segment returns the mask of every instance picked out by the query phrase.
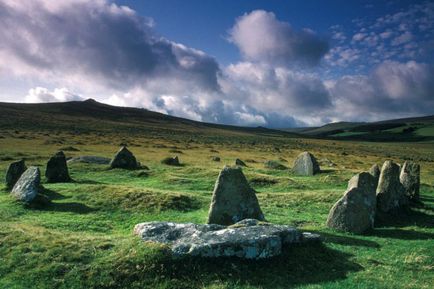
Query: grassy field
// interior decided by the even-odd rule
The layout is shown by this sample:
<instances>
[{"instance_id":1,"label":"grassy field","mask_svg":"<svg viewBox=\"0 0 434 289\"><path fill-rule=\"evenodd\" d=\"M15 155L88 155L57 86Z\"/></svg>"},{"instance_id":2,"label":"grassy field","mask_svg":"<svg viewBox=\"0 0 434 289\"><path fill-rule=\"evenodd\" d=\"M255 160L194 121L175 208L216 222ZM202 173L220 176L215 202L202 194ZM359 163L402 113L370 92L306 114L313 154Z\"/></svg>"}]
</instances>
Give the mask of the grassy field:
<instances>
[{"instance_id":1,"label":"grassy field","mask_svg":"<svg viewBox=\"0 0 434 289\"><path fill-rule=\"evenodd\" d=\"M286 138L267 138L241 134L238 138L221 136L219 142L213 137L179 141L175 134L172 138L87 135L59 134L52 136L42 133L8 131L0 141L0 177L4 178L5 169L11 159L25 158L28 165L39 165L44 172L45 162L52 153L63 147L72 146L80 151L66 151L67 156L92 155L111 157L118 149L119 141L126 142L141 162L149 167L149 171L108 170L105 165L70 164L70 173L75 182L66 184L44 184L46 194L53 204L24 207L13 200L2 186L0 197L0 288L343 288L431 288L434 275L434 177L434 147L432 143L393 144L344 142ZM318 232L326 238L323 246L290 248L280 257L268 260L246 261L235 259L212 260L191 258L172 259L166 247L142 242L132 235L132 227L139 222L158 220L205 223L214 182L223 164L232 164L237 156L249 164L243 171L255 189L266 218L272 223L291 224L305 230ZM347 181L354 173L368 169L375 162L380 163L390 158L402 163L405 159L415 159L422 164L422 198L425 208L415 208L407 215L382 225L369 234L362 236L334 232L324 226L329 209L345 190ZM264 168L263 161L277 160L289 167L295 156L303 150L310 150L320 161L326 159L336 164L332 167L322 166L324 172L313 177L296 177L289 170L277 171ZM161 158L178 154L184 166L172 167L160 164ZM215 154L221 157L221 162L210 161Z\"/></svg>"},{"instance_id":2,"label":"grassy field","mask_svg":"<svg viewBox=\"0 0 434 289\"><path fill-rule=\"evenodd\" d=\"M75 163L69 166L74 183L44 184L44 194L51 199L51 204L26 207L11 199L4 185L0 185L0 288L271 288L432 288L434 276L434 142L390 143L306 139L262 129L242 129L200 124L165 118L159 115L151 120L140 119L142 112L128 111L130 118L118 111L110 114L100 112L98 118L87 117L80 106L75 116L54 111L71 111L68 107L51 105L46 110L31 106L25 113L16 106L7 106L7 112L0 117L0 178L4 179L6 167L13 160L25 158L27 165L38 165L43 174L48 157L63 148L67 157L86 155L112 157L122 143L126 143L137 159L150 169L137 171L109 170L107 166ZM244 160L248 166L242 170L257 193L260 204L267 220L274 223L294 225L303 230L321 233L325 240L322 246L288 248L281 256L267 260L249 261L233 258L216 260L192 258L173 259L166 247L140 241L131 231L136 223L154 220L205 223L214 183L221 168L226 164L233 164L236 158ZM424 204L402 216L385 222L368 234L361 236L335 232L325 227L328 211L344 192L349 178L356 173L369 169L373 163L381 164L388 158L400 163L408 159L421 163L421 198ZM287 170L265 169L264 161L277 160L289 168L296 155L305 150L310 151L319 159L323 172L313 177L297 177ZM172 167L159 163L164 157L179 155L183 166ZM221 156L221 162L211 161L212 156ZM12 118L16 120L14 130L10 129ZM93 107L92 109L113 109L113 107ZM107 119L106 115L116 115L117 119Z\"/></svg>"}]
</instances>

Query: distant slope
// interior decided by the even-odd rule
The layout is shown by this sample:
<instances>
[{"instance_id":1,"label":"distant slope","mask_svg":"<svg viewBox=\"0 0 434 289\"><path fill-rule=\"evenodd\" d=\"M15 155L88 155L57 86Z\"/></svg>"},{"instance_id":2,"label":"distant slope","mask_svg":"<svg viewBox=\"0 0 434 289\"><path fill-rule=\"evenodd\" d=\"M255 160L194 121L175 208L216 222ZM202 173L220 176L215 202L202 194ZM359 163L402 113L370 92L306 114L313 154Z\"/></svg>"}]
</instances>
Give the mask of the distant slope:
<instances>
[{"instance_id":1,"label":"distant slope","mask_svg":"<svg viewBox=\"0 0 434 289\"><path fill-rule=\"evenodd\" d=\"M305 128L295 131L300 134L319 138L340 139L348 139L372 141L425 141L434 140L434 115L432 116L416 117L388 120L368 123L362 122L340 122L327 124L321 127ZM295 130L289 129L287 131L293 132Z\"/></svg>"},{"instance_id":2,"label":"distant slope","mask_svg":"<svg viewBox=\"0 0 434 289\"><path fill-rule=\"evenodd\" d=\"M107 132L146 133L154 131L164 131L168 132L173 131L180 133L184 132L206 134L252 134L292 136L298 136L291 133L259 127L244 127L214 124L199 122L138 108L122 107L118 107L100 103L90 99L85 101L77 101L57 103L44 103L34 104L12 103L0 103L0 130L14 129L39 130L64 130L81 132L85 133L90 131Z\"/></svg>"}]
</instances>

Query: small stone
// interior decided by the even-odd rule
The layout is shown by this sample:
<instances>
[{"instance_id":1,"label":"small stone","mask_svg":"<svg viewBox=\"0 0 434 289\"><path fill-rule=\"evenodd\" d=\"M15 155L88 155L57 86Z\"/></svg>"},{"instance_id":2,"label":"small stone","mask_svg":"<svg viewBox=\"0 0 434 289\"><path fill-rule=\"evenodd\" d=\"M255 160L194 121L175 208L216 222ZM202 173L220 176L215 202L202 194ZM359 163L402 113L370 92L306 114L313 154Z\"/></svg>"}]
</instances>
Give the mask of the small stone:
<instances>
[{"instance_id":1,"label":"small stone","mask_svg":"<svg viewBox=\"0 0 434 289\"><path fill-rule=\"evenodd\" d=\"M237 158L235 161L235 165L238 166L247 167L247 165L241 160Z\"/></svg>"},{"instance_id":2,"label":"small stone","mask_svg":"<svg viewBox=\"0 0 434 289\"><path fill-rule=\"evenodd\" d=\"M14 186L21 176L26 170L27 168L24 160L20 160L12 163L9 165L6 174L6 185L8 189L10 189Z\"/></svg>"},{"instance_id":3,"label":"small stone","mask_svg":"<svg viewBox=\"0 0 434 289\"><path fill-rule=\"evenodd\" d=\"M71 180L69 174L65 155L62 151L58 151L55 155L51 157L47 163L45 175L47 180L47 182L51 183L62 182L70 182Z\"/></svg>"},{"instance_id":4,"label":"small stone","mask_svg":"<svg viewBox=\"0 0 434 289\"><path fill-rule=\"evenodd\" d=\"M417 201L419 200L420 180L420 165L410 161L406 161L403 165L400 175L400 181L404 188L404 193L410 200Z\"/></svg>"},{"instance_id":5,"label":"small stone","mask_svg":"<svg viewBox=\"0 0 434 289\"><path fill-rule=\"evenodd\" d=\"M219 162L221 161L220 157L216 156L213 156L212 159L212 161Z\"/></svg>"},{"instance_id":6,"label":"small stone","mask_svg":"<svg viewBox=\"0 0 434 289\"><path fill-rule=\"evenodd\" d=\"M175 166L180 166L180 162L178 156L174 156L176 157L168 157L162 160L161 163L168 165Z\"/></svg>"},{"instance_id":7,"label":"small stone","mask_svg":"<svg viewBox=\"0 0 434 289\"><path fill-rule=\"evenodd\" d=\"M110 165L111 168L132 169L138 169L139 167L138 163L135 157L126 147L127 146L122 146L120 150L116 153L113 159L111 160Z\"/></svg>"},{"instance_id":8,"label":"small stone","mask_svg":"<svg viewBox=\"0 0 434 289\"><path fill-rule=\"evenodd\" d=\"M214 189L208 217L208 223L224 225L230 225L247 218L261 220L265 220L264 216L260 208L254 189L251 188L246 179L240 167L227 167L226 165L220 173L217 179Z\"/></svg>"},{"instance_id":9,"label":"small stone","mask_svg":"<svg viewBox=\"0 0 434 289\"><path fill-rule=\"evenodd\" d=\"M29 167L21 176L15 185L12 190L11 195L15 197L16 199L25 203L29 203L33 201L38 193L39 189L40 181L40 172L39 168L35 167Z\"/></svg>"},{"instance_id":10,"label":"small stone","mask_svg":"<svg viewBox=\"0 0 434 289\"><path fill-rule=\"evenodd\" d=\"M287 169L287 167L276 161L270 160L264 163L265 168L279 170L283 170Z\"/></svg>"},{"instance_id":11,"label":"small stone","mask_svg":"<svg viewBox=\"0 0 434 289\"><path fill-rule=\"evenodd\" d=\"M348 184L348 188L344 195L331 209L327 221L327 226L338 230L352 233L361 234L374 227L375 214L376 208L376 201L375 180L373 176L365 171L351 178Z\"/></svg>"},{"instance_id":12,"label":"small stone","mask_svg":"<svg viewBox=\"0 0 434 289\"><path fill-rule=\"evenodd\" d=\"M311 176L320 172L320 168L316 159L313 155L308 152L304 152L300 154L299 154L294 162L293 167L294 174L306 176Z\"/></svg>"},{"instance_id":13,"label":"small stone","mask_svg":"<svg viewBox=\"0 0 434 289\"><path fill-rule=\"evenodd\" d=\"M408 204L408 199L405 195L404 188L400 181L399 177L400 173L400 168L397 164L392 161L385 161L382 167L378 185L376 192L377 198L377 209L382 213L387 213L395 211L407 206Z\"/></svg>"}]
</instances>

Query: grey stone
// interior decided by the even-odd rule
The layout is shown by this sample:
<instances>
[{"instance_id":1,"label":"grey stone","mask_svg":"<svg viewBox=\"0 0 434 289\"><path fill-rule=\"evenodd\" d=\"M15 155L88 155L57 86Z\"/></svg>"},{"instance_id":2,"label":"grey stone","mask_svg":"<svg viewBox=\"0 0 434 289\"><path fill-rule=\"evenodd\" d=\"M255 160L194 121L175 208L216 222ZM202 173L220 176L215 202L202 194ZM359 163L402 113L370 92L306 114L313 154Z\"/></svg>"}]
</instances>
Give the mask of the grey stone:
<instances>
[{"instance_id":1,"label":"grey stone","mask_svg":"<svg viewBox=\"0 0 434 289\"><path fill-rule=\"evenodd\" d=\"M246 167L247 166L246 163L241 160L237 158L235 161L235 165L238 166Z\"/></svg>"},{"instance_id":2,"label":"grey stone","mask_svg":"<svg viewBox=\"0 0 434 289\"><path fill-rule=\"evenodd\" d=\"M164 164L174 166L180 166L180 162L178 156L174 156L176 157L168 157L162 160L161 162Z\"/></svg>"},{"instance_id":3,"label":"grey stone","mask_svg":"<svg viewBox=\"0 0 434 289\"><path fill-rule=\"evenodd\" d=\"M287 168L287 167L277 161L269 160L264 163L264 166L269 169L282 170L288 169Z\"/></svg>"},{"instance_id":4,"label":"grey stone","mask_svg":"<svg viewBox=\"0 0 434 289\"><path fill-rule=\"evenodd\" d=\"M373 176L365 171L352 177L348 184L348 188L341 199L337 201L330 211L327 220L327 226L338 230L353 233L360 234L374 227L375 214L376 208L376 201L375 180Z\"/></svg>"},{"instance_id":5,"label":"grey stone","mask_svg":"<svg viewBox=\"0 0 434 289\"><path fill-rule=\"evenodd\" d=\"M67 182L71 181L67 165L66 158L63 152L59 150L55 155L51 157L47 163L45 175L47 180L47 182L53 183L60 182Z\"/></svg>"},{"instance_id":6,"label":"grey stone","mask_svg":"<svg viewBox=\"0 0 434 289\"><path fill-rule=\"evenodd\" d=\"M415 201L419 200L420 180L420 165L414 162L406 161L403 165L400 175L400 181L404 188L405 195L411 200L415 200Z\"/></svg>"},{"instance_id":7,"label":"grey stone","mask_svg":"<svg viewBox=\"0 0 434 289\"><path fill-rule=\"evenodd\" d=\"M316 159L313 155L308 152L304 152L300 154L299 154L294 162L293 167L294 174L306 176L311 176L320 172L320 168Z\"/></svg>"},{"instance_id":8,"label":"grey stone","mask_svg":"<svg viewBox=\"0 0 434 289\"><path fill-rule=\"evenodd\" d=\"M20 160L20 161L13 162L9 165L7 170L5 180L6 178L6 185L8 189L10 189L14 186L21 176L26 170L27 168L24 160Z\"/></svg>"},{"instance_id":9,"label":"grey stone","mask_svg":"<svg viewBox=\"0 0 434 289\"><path fill-rule=\"evenodd\" d=\"M264 216L260 208L255 192L249 185L240 167L227 167L226 165L220 173L217 179L214 189L208 217L208 223L224 225L228 225L236 223L241 220L249 218L253 219L264 220Z\"/></svg>"},{"instance_id":10,"label":"grey stone","mask_svg":"<svg viewBox=\"0 0 434 289\"><path fill-rule=\"evenodd\" d=\"M377 198L377 209L382 213L387 213L395 211L400 209L408 205L408 200L404 192L404 188L400 181L399 176L400 172L400 168L397 164L392 161L385 161L382 167L380 176L379 181L376 192Z\"/></svg>"},{"instance_id":11,"label":"grey stone","mask_svg":"<svg viewBox=\"0 0 434 289\"><path fill-rule=\"evenodd\" d=\"M216 156L214 156L213 155L212 160L216 162L220 162L221 161L220 157Z\"/></svg>"},{"instance_id":12,"label":"grey stone","mask_svg":"<svg viewBox=\"0 0 434 289\"><path fill-rule=\"evenodd\" d=\"M78 156L80 157L75 157L68 160L67 162L69 163L73 163L77 162L82 163L96 164L101 165L106 165L110 164L111 159L109 158L102 157L96 156Z\"/></svg>"},{"instance_id":13,"label":"grey stone","mask_svg":"<svg viewBox=\"0 0 434 289\"><path fill-rule=\"evenodd\" d=\"M374 177L376 186L378 185L378 183L380 175L381 172L379 167L378 164L375 164L370 168L369 173Z\"/></svg>"},{"instance_id":14,"label":"grey stone","mask_svg":"<svg viewBox=\"0 0 434 289\"><path fill-rule=\"evenodd\" d=\"M213 224L201 225L190 223L155 222L141 223L136 225L134 229L134 233L139 236L142 240L166 244L170 246L174 256L183 256L187 255L191 256L208 257L236 257L250 259L258 259L269 258L281 254L283 248L296 244L306 242L310 243L320 241L320 236L315 234L308 233L304 234L292 227L283 225L274 225L253 220L244 220L236 224L228 227Z\"/></svg>"},{"instance_id":15,"label":"grey stone","mask_svg":"<svg viewBox=\"0 0 434 289\"><path fill-rule=\"evenodd\" d=\"M28 203L32 202L38 194L40 182L40 172L39 168L35 167L29 167L21 176L13 188L11 194L13 196L18 200L23 202Z\"/></svg>"},{"instance_id":16,"label":"grey stone","mask_svg":"<svg viewBox=\"0 0 434 289\"><path fill-rule=\"evenodd\" d=\"M122 146L120 150L116 153L113 159L111 160L110 165L111 168L132 169L138 169L140 166L137 161L134 155L124 146Z\"/></svg>"}]
</instances>

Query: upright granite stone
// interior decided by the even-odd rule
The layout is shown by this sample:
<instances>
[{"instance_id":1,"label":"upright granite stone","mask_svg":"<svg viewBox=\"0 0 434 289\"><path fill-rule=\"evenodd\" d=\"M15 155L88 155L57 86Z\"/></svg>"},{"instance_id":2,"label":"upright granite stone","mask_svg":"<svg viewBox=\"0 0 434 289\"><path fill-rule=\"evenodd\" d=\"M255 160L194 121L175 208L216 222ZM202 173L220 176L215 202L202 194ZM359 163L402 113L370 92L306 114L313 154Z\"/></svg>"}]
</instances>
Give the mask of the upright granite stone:
<instances>
[{"instance_id":1,"label":"upright granite stone","mask_svg":"<svg viewBox=\"0 0 434 289\"><path fill-rule=\"evenodd\" d=\"M68 169L65 155L64 155L63 151L58 151L55 155L51 157L47 163L45 175L47 182L51 183L64 182L70 182L71 180Z\"/></svg>"},{"instance_id":2,"label":"upright granite stone","mask_svg":"<svg viewBox=\"0 0 434 289\"><path fill-rule=\"evenodd\" d=\"M299 154L294 162L293 167L294 174L306 176L311 176L320 172L320 168L318 163L316 159L313 155L308 152L304 152L300 154Z\"/></svg>"},{"instance_id":3,"label":"upright granite stone","mask_svg":"<svg viewBox=\"0 0 434 289\"><path fill-rule=\"evenodd\" d=\"M378 164L375 164L370 168L369 173L374 177L375 181L375 184L377 187L379 179L380 175L381 172L379 167Z\"/></svg>"},{"instance_id":4,"label":"upright granite stone","mask_svg":"<svg viewBox=\"0 0 434 289\"><path fill-rule=\"evenodd\" d=\"M405 195L411 200L415 201L419 200L420 180L420 165L410 161L406 161L403 165L400 175L400 181L404 188Z\"/></svg>"},{"instance_id":5,"label":"upright granite stone","mask_svg":"<svg viewBox=\"0 0 434 289\"><path fill-rule=\"evenodd\" d=\"M382 167L380 176L379 181L376 192L377 198L377 208L380 213L389 213L395 211L408 205L408 200L405 194L403 185L400 182L399 176L400 174L400 168L397 164L392 161L385 161Z\"/></svg>"},{"instance_id":6,"label":"upright granite stone","mask_svg":"<svg viewBox=\"0 0 434 289\"><path fill-rule=\"evenodd\" d=\"M20 161L13 162L9 165L7 170L5 180L6 178L6 185L8 189L10 189L14 186L21 176L26 170L27 168L24 160L20 160Z\"/></svg>"},{"instance_id":7,"label":"upright granite stone","mask_svg":"<svg viewBox=\"0 0 434 289\"><path fill-rule=\"evenodd\" d=\"M188 255L191 256L215 258L222 257L236 257L248 259L260 259L269 258L281 254L284 247L289 247L295 244L317 242L321 241L320 236L316 234L306 233L302 233L293 227L282 225L276 225L265 223L250 219L247 219L228 227L213 224L203 225L188 223L156 222L141 223L136 225L134 229L134 234L138 235L142 240L166 244L169 245L174 256L179 257Z\"/></svg>"},{"instance_id":8,"label":"upright granite stone","mask_svg":"<svg viewBox=\"0 0 434 289\"><path fill-rule=\"evenodd\" d=\"M242 160L237 158L235 161L235 165L238 166L246 167L247 165Z\"/></svg>"},{"instance_id":9,"label":"upright granite stone","mask_svg":"<svg viewBox=\"0 0 434 289\"><path fill-rule=\"evenodd\" d=\"M39 190L40 180L40 172L39 168L35 167L29 167L21 176L15 185L12 190L11 195L15 197L16 199L25 203L30 203L34 200L37 195Z\"/></svg>"},{"instance_id":10,"label":"upright granite stone","mask_svg":"<svg viewBox=\"0 0 434 289\"><path fill-rule=\"evenodd\" d=\"M254 190L249 185L240 167L227 167L226 165L220 173L216 182L214 189L208 217L208 223L212 224L229 225L236 223L244 219L250 219L265 220L264 216L261 210Z\"/></svg>"},{"instance_id":11,"label":"upright granite stone","mask_svg":"<svg viewBox=\"0 0 434 289\"><path fill-rule=\"evenodd\" d=\"M365 232L370 229L372 229L374 225L376 206L375 178L369 173L363 172L352 177L348 184L348 188L344 195L331 209L327 221L327 226L338 230L358 234Z\"/></svg>"},{"instance_id":12,"label":"upright granite stone","mask_svg":"<svg viewBox=\"0 0 434 289\"><path fill-rule=\"evenodd\" d=\"M136 169L140 167L134 155L124 146L122 146L120 150L116 153L113 159L111 160L110 165L111 168L132 169Z\"/></svg>"}]
</instances>

